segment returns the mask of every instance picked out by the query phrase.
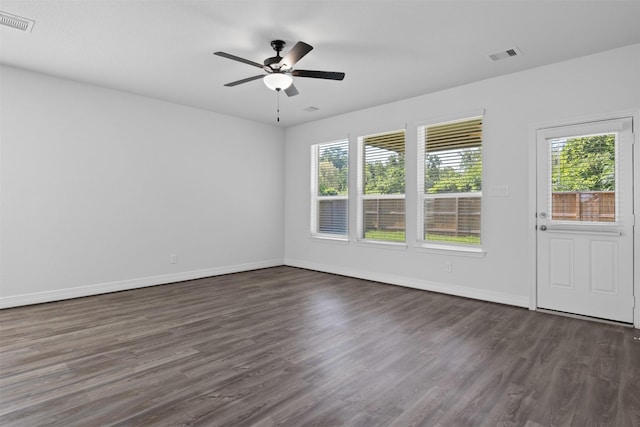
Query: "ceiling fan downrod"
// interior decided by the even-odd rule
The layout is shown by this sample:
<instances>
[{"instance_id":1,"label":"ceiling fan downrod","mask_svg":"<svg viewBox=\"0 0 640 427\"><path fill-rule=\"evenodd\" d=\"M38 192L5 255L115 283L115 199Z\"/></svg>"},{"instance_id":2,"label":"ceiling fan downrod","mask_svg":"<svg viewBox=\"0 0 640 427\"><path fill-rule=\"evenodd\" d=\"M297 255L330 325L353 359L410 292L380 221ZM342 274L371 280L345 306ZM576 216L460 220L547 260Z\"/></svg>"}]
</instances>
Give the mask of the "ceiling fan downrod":
<instances>
[{"instance_id":1,"label":"ceiling fan downrod","mask_svg":"<svg viewBox=\"0 0 640 427\"><path fill-rule=\"evenodd\" d=\"M276 56L268 58L264 60L264 66L276 72L277 72L281 69L280 63L282 59L280 53L284 48L286 46L286 42L279 40L273 40L271 43L272 48L276 51Z\"/></svg>"}]
</instances>

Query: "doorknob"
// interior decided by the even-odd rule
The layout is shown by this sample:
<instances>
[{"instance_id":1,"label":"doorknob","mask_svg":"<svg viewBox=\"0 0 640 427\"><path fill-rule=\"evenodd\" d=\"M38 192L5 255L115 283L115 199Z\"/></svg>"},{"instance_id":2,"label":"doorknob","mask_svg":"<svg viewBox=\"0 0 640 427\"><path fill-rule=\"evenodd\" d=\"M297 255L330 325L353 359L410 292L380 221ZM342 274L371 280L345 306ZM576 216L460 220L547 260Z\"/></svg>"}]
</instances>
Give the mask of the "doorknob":
<instances>
[{"instance_id":1,"label":"doorknob","mask_svg":"<svg viewBox=\"0 0 640 427\"><path fill-rule=\"evenodd\" d=\"M538 228L542 231L546 231L547 229L546 225L542 225Z\"/></svg>"}]
</instances>

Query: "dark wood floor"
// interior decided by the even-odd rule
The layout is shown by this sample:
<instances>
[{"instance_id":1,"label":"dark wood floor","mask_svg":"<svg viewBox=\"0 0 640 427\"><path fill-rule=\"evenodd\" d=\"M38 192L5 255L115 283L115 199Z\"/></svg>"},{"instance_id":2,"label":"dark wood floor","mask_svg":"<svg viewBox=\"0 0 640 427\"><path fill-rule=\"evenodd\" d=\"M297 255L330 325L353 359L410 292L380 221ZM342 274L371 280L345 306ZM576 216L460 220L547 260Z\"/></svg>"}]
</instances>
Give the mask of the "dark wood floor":
<instances>
[{"instance_id":1,"label":"dark wood floor","mask_svg":"<svg viewBox=\"0 0 640 427\"><path fill-rule=\"evenodd\" d=\"M638 330L539 313L523 309L286 267L282 267L1 311L0 426L196 425L255 426L581 426L640 426L640 343Z\"/></svg>"}]
</instances>

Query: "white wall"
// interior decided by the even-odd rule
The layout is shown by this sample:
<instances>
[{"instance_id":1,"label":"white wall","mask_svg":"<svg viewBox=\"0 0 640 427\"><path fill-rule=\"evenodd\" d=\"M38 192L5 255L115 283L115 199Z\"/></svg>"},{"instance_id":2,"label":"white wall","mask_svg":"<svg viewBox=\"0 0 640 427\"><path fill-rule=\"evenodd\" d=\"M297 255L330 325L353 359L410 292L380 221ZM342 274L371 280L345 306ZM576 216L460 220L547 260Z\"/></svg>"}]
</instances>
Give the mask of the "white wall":
<instances>
[{"instance_id":1,"label":"white wall","mask_svg":"<svg viewBox=\"0 0 640 427\"><path fill-rule=\"evenodd\" d=\"M640 109L640 44L475 83L290 128L286 132L285 260L287 264L506 303L528 307L531 284L531 264L533 256L529 240L532 234L529 184L530 172L529 152L531 127L544 122L564 120L570 122L592 116L632 109ZM355 141L358 135L401 128L407 124L407 225L408 247L404 250L392 250L355 243L355 190L350 205L351 240L348 244L310 239L310 190L310 145L350 136L352 152L350 179L355 181ZM417 225L416 182L415 149L417 123L455 116L485 108L484 133L484 182L482 246L486 253L484 257L455 256L451 254L419 252L414 246ZM509 185L509 197L491 197L486 190L495 185ZM445 262L452 262L452 273L444 272Z\"/></svg>"},{"instance_id":2,"label":"white wall","mask_svg":"<svg viewBox=\"0 0 640 427\"><path fill-rule=\"evenodd\" d=\"M640 108L640 45L636 45L289 128L286 133L275 127L7 67L0 65L0 307L40 302L281 264L294 265L524 306L529 304L531 267L529 169L530 130L535 124L581 118ZM479 258L420 252L410 242L406 250L393 250L355 243L335 243L309 238L310 145L350 135L353 143L358 135L408 126L408 149L415 149L415 123L485 109L484 136L484 186L509 185L510 197L483 197L483 246L487 256ZM415 165L407 158L407 235L415 235L417 219ZM356 203L351 200L351 226L354 234ZM636 174L636 204L640 198L640 175ZM169 264L169 254L178 254L178 264ZM444 272L445 261L453 263L453 273ZM355 180L355 162L352 156L351 180ZM640 241L640 227L636 227L636 241Z\"/></svg>"},{"instance_id":3,"label":"white wall","mask_svg":"<svg viewBox=\"0 0 640 427\"><path fill-rule=\"evenodd\" d=\"M1 243L0 307L38 302L281 264L283 260L283 239L284 133L280 128L7 67L0 67ZM170 254L178 254L178 264L169 264Z\"/></svg>"}]
</instances>

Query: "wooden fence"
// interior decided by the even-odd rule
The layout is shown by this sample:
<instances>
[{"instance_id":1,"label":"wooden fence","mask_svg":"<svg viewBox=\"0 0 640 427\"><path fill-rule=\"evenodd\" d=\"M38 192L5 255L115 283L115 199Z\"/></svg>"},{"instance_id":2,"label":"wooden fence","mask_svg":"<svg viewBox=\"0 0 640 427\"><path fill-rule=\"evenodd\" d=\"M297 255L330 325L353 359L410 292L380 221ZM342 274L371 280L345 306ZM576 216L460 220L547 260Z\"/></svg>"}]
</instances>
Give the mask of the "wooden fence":
<instances>
[{"instance_id":1,"label":"wooden fence","mask_svg":"<svg viewBox=\"0 0 640 427\"><path fill-rule=\"evenodd\" d=\"M424 222L425 240L429 234L442 236L459 237L465 236L480 238L481 207L481 197L464 195L466 196L454 197L432 198L425 199L424 211L425 213Z\"/></svg>"},{"instance_id":2,"label":"wooden fence","mask_svg":"<svg viewBox=\"0 0 640 427\"><path fill-rule=\"evenodd\" d=\"M379 231L405 231L405 199L401 197L394 198L389 197L377 199L368 199L364 200L364 226L365 232L374 230Z\"/></svg>"},{"instance_id":3,"label":"wooden fence","mask_svg":"<svg viewBox=\"0 0 640 427\"><path fill-rule=\"evenodd\" d=\"M573 221L615 222L615 191L586 191L584 192L554 192L552 195L552 220Z\"/></svg>"},{"instance_id":4,"label":"wooden fence","mask_svg":"<svg viewBox=\"0 0 640 427\"><path fill-rule=\"evenodd\" d=\"M446 236L480 236L481 197L469 196L442 198L430 198L425 200L425 221L424 225L425 233ZM574 221L615 222L615 191L587 191L585 192L555 192L552 196L552 220ZM370 230L389 231L405 230L405 202L402 197L394 198L369 199L364 201L364 224L365 232ZM346 215L342 213L344 225L346 231ZM340 211L346 213L346 206L340 206Z\"/></svg>"}]
</instances>

